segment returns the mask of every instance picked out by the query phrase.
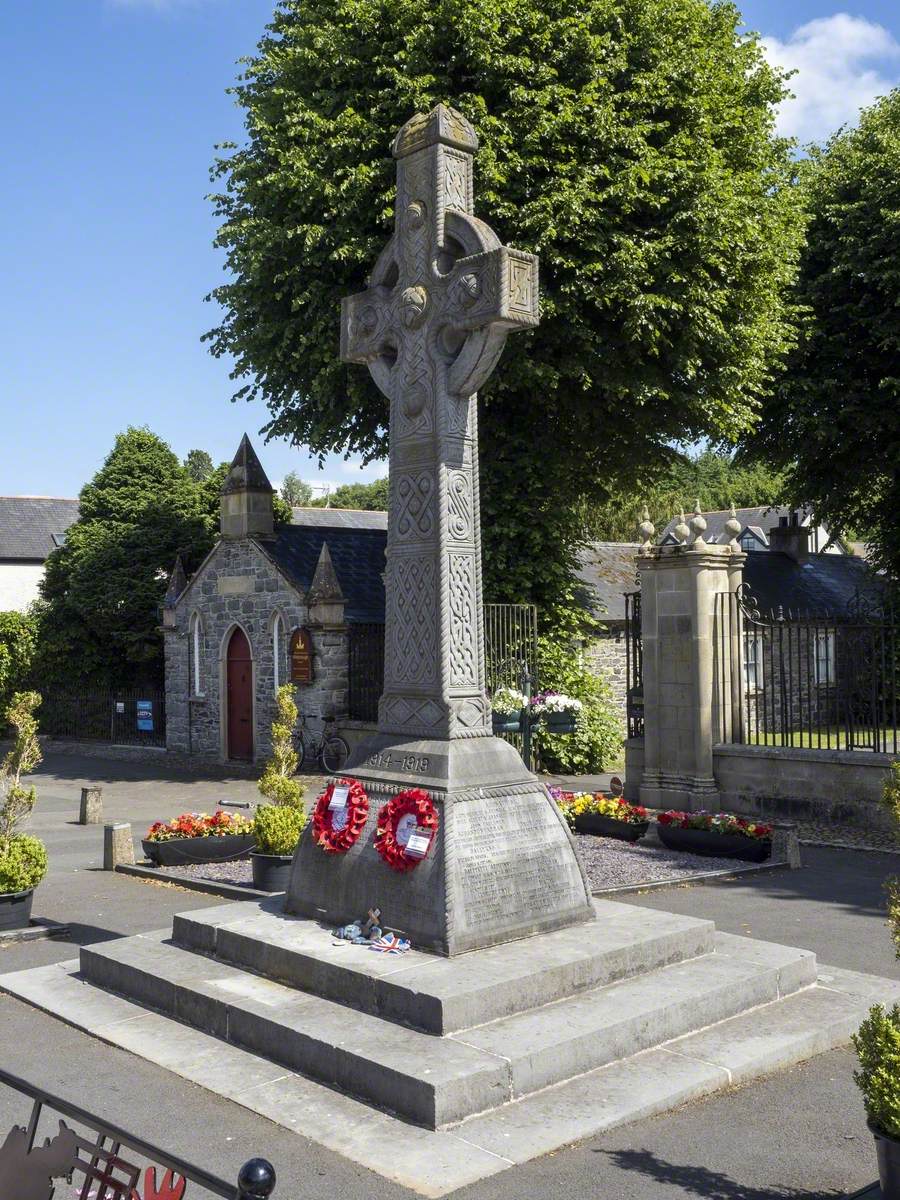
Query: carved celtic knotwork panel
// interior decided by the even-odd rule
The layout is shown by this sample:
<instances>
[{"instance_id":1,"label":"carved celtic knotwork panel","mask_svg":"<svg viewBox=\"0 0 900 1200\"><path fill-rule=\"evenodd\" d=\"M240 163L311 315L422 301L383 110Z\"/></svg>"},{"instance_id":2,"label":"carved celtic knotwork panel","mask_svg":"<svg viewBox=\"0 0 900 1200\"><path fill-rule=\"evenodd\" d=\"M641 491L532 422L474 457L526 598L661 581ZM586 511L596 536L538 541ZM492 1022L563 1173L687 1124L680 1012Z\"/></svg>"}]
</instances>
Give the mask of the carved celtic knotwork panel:
<instances>
[{"instance_id":1,"label":"carved celtic knotwork panel","mask_svg":"<svg viewBox=\"0 0 900 1200\"><path fill-rule=\"evenodd\" d=\"M477 681L477 639L475 583L475 559L472 553L458 554L453 552L449 557L450 655L450 684L454 687L474 685Z\"/></svg>"},{"instance_id":2,"label":"carved celtic knotwork panel","mask_svg":"<svg viewBox=\"0 0 900 1200\"><path fill-rule=\"evenodd\" d=\"M400 540L418 539L428 537L434 532L433 478L427 471L415 475L405 474L399 476L396 485L396 510L395 529L397 536Z\"/></svg>"},{"instance_id":3,"label":"carved celtic knotwork panel","mask_svg":"<svg viewBox=\"0 0 900 1200\"><path fill-rule=\"evenodd\" d=\"M437 599L435 561L431 556L397 556L389 566L391 578L388 590L388 610L386 614L390 640L389 653L386 665L390 683L426 684L435 682L437 665Z\"/></svg>"},{"instance_id":4,"label":"carved celtic knotwork panel","mask_svg":"<svg viewBox=\"0 0 900 1200\"><path fill-rule=\"evenodd\" d=\"M473 533L471 472L450 470L448 474L447 494L448 512L448 529L451 537L459 541L470 539Z\"/></svg>"}]
</instances>

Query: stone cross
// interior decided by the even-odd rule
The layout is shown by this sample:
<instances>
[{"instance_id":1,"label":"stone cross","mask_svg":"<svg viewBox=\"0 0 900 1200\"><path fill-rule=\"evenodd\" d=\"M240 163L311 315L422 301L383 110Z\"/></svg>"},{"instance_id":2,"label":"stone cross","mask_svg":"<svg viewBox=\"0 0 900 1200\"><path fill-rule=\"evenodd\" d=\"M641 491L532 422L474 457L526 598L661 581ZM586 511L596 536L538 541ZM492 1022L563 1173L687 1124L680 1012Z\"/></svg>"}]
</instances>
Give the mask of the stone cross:
<instances>
[{"instance_id":1,"label":"stone cross","mask_svg":"<svg viewBox=\"0 0 900 1200\"><path fill-rule=\"evenodd\" d=\"M490 707L485 697L476 392L492 373L509 332L538 324L538 264L536 256L505 247L487 225L473 216L472 170L478 142L473 128L459 113L441 104L426 115L415 115L398 133L393 148L397 169L395 232L376 262L365 291L343 300L341 354L343 361L365 363L390 404L390 492L386 582L385 681L379 709L379 732L442 739L490 735Z\"/></svg>"}]
</instances>

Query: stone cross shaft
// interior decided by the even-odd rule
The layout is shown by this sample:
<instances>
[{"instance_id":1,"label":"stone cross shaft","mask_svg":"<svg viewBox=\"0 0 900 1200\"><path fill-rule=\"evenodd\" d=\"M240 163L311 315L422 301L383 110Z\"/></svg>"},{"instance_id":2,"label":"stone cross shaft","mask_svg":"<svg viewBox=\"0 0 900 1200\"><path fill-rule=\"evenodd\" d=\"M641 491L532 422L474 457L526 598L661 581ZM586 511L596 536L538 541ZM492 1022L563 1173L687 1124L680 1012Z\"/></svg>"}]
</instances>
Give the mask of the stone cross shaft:
<instances>
[{"instance_id":1,"label":"stone cross shaft","mask_svg":"<svg viewBox=\"0 0 900 1200\"><path fill-rule=\"evenodd\" d=\"M392 148L398 167L395 232L374 266L366 291L343 300L341 354L343 361L365 363L390 404L390 491L386 581L385 682L379 709L379 732L440 739L490 735L490 707L485 697L476 392L492 373L509 332L538 324L538 264L536 256L505 247L487 225L473 216L472 170L478 140L471 125L456 111L440 104L427 115L415 115L399 132Z\"/></svg>"}]
</instances>

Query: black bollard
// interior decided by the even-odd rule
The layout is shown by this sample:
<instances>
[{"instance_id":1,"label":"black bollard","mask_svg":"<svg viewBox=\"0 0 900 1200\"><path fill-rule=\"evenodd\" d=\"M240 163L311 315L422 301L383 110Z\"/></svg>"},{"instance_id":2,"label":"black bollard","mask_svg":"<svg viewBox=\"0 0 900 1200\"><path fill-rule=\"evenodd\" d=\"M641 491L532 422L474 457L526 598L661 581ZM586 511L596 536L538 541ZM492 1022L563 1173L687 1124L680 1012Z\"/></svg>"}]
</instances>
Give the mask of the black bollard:
<instances>
[{"instance_id":1,"label":"black bollard","mask_svg":"<svg viewBox=\"0 0 900 1200\"><path fill-rule=\"evenodd\" d=\"M263 1158L254 1158L245 1163L239 1172L238 1181L237 1200L266 1200L274 1190L276 1182L276 1176L274 1168L270 1162Z\"/></svg>"}]
</instances>

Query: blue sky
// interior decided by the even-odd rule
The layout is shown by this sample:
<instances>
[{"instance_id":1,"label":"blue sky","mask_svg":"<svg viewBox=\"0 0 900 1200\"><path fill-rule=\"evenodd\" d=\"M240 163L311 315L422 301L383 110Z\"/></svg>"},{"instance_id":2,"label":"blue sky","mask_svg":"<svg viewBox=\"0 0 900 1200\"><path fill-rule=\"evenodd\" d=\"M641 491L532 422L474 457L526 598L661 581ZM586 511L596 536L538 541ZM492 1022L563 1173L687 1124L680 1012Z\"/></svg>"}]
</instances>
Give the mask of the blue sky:
<instances>
[{"instance_id":1,"label":"blue sky","mask_svg":"<svg viewBox=\"0 0 900 1200\"><path fill-rule=\"evenodd\" d=\"M254 437L268 415L261 405L231 404L227 362L213 359L198 339L215 321L215 310L202 298L222 277L222 258L211 246L215 226L206 196L214 142L241 137L241 115L224 91L235 79L237 58L251 52L273 8L270 0L6 0L0 6L0 42L6 50L0 104L5 117L3 186L0 190L0 398L3 436L0 494L74 495L101 463L117 432L130 424L148 424L182 456L193 446L205 447L217 461L231 456L244 429ZM900 12L894 0L861 0L850 9L827 0L745 0L746 24L762 32L771 58L801 71L793 84L798 98L781 112L784 130L806 140L821 138L900 79ZM378 476L384 470L330 458L321 471L303 450L255 439L273 482L293 468L310 480L335 483Z\"/></svg>"}]
</instances>

